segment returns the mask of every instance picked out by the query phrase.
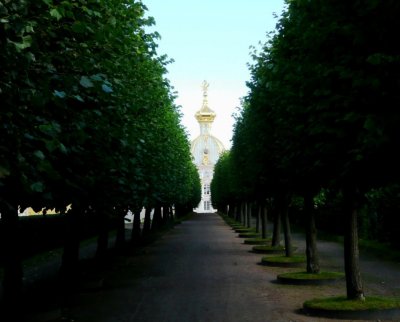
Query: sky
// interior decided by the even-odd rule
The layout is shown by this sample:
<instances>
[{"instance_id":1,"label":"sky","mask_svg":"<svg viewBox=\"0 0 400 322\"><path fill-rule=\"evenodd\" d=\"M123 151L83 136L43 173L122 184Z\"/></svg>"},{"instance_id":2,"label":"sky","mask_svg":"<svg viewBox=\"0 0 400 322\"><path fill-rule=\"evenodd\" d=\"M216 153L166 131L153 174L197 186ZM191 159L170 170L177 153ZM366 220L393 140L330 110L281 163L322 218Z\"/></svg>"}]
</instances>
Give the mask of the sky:
<instances>
[{"instance_id":1,"label":"sky","mask_svg":"<svg viewBox=\"0 0 400 322\"><path fill-rule=\"evenodd\" d=\"M156 24L151 30L156 31L161 35L158 51L160 55L165 54L175 61L167 66L168 72L167 77L177 94L176 104L181 106L182 122L192 140L199 135L199 126L194 115L201 107L203 94L202 89L202 84L205 79L209 83L208 96L209 107L214 110L217 116L212 126L211 133L222 141L226 149L230 149L234 120L232 116L240 105L240 99L249 93L245 83L251 79L247 63L251 63L250 46L260 47L259 43L267 41L267 33L274 30L278 21L274 14L280 15L284 7L284 0L142 0L148 9L147 15L154 17Z\"/></svg>"}]
</instances>

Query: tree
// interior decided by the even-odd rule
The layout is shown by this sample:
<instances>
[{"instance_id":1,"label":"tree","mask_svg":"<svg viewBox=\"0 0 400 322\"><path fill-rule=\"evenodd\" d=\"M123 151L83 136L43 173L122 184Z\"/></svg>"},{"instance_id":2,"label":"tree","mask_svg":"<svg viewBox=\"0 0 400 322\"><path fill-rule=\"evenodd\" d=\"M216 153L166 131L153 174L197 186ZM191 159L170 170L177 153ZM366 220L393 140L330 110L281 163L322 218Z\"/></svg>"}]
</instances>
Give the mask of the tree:
<instances>
[{"instance_id":1,"label":"tree","mask_svg":"<svg viewBox=\"0 0 400 322\"><path fill-rule=\"evenodd\" d=\"M73 281L79 255L79 231L80 219L90 213L97 215L102 224L99 228L99 255L106 248L111 216L117 216L121 222L127 209L138 211L148 200L151 207L154 201L188 204L197 198L197 178L191 164L187 138L180 123L179 109L174 105L169 83L164 77L168 61L166 56L158 56L156 49L157 33L147 33L146 28L155 21L144 16L146 8L140 1L106 0L86 2L48 0L36 2L17 1L0 3L0 99L2 103L0 135L0 212L8 233L9 255L5 272L5 296L16 305L21 287L22 269L18 258L17 239L17 206L50 207L63 211L68 204L72 204L72 211L67 213L67 235L62 267L68 285Z\"/></svg>"},{"instance_id":2,"label":"tree","mask_svg":"<svg viewBox=\"0 0 400 322\"><path fill-rule=\"evenodd\" d=\"M399 128L393 125L399 121L399 112L391 107L398 104L398 83L395 78L399 70L399 52L391 40L399 26L396 16L399 11L399 4L394 1L381 2L370 0L354 2L340 1L287 1L288 8L279 21L276 31L265 44L260 52L253 55L255 63L250 66L251 80L247 83L251 91L244 100L243 108L235 126L232 153L233 164L238 165L237 180L247 191L246 198L254 198L257 192L274 199L285 214L287 196L294 193L303 194L308 215L307 244L308 266L309 272L317 272L319 268L316 252L313 198L324 186L342 193L344 220L348 228L345 239L345 253L347 293L349 299L363 299L364 295L358 264L357 227L357 210L360 206L364 194L372 188L378 188L398 180L398 159L392 151L399 138Z\"/></svg>"}]
</instances>

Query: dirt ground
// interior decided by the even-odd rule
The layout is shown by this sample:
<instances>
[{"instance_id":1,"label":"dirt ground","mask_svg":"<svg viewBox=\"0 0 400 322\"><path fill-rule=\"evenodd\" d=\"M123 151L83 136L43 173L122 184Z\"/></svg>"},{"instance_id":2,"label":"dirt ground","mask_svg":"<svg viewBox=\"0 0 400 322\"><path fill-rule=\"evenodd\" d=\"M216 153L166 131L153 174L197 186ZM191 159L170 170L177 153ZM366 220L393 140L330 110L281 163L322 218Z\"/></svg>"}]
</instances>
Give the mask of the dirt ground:
<instances>
[{"instance_id":1,"label":"dirt ground","mask_svg":"<svg viewBox=\"0 0 400 322\"><path fill-rule=\"evenodd\" d=\"M80 321L85 322L134 322L173 322L236 322L287 321L297 322L344 321L332 319L311 317L298 312L305 300L317 297L345 295L345 286L344 282L323 286L302 286L282 285L275 282L277 274L300 269L266 267L259 264L262 255L251 253L251 246L243 244L243 240L216 214L199 214L177 226L154 243L144 248L140 253L129 256L117 256L107 264L107 269L87 271L85 281L67 306L54 301L53 305L36 306L37 312L26 312L26 322ZM366 295L390 295L400 296L400 264L385 262L362 253L361 263ZM322 270L343 271L343 250L341 245L333 242L320 241L318 245L320 253ZM300 235L294 234L294 242L301 254L305 248L304 238Z\"/></svg>"}]
</instances>

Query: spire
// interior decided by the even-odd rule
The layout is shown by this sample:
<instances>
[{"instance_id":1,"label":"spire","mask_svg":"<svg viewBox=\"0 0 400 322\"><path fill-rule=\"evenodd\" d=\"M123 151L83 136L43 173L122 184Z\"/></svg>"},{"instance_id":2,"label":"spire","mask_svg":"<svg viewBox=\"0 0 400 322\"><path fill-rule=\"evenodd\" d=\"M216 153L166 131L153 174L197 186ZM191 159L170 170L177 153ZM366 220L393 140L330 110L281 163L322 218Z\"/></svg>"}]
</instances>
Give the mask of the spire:
<instances>
[{"instance_id":1,"label":"spire","mask_svg":"<svg viewBox=\"0 0 400 322\"><path fill-rule=\"evenodd\" d=\"M214 120L216 116L215 112L209 108L208 103L208 93L209 83L206 82L208 81L203 81L202 85L203 95L203 99L202 106L200 110L196 112L195 116L198 122L201 123L209 123L211 124Z\"/></svg>"}]
</instances>

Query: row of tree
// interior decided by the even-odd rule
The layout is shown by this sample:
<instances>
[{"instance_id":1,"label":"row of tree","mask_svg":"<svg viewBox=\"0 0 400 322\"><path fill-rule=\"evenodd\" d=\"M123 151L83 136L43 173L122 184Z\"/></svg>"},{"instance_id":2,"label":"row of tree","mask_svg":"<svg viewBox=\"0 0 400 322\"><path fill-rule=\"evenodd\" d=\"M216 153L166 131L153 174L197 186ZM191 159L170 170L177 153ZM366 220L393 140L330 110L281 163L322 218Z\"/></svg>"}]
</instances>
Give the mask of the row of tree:
<instances>
[{"instance_id":1,"label":"row of tree","mask_svg":"<svg viewBox=\"0 0 400 322\"><path fill-rule=\"evenodd\" d=\"M304 201L302 206L307 218L307 242L308 272L315 273L319 271L316 241L314 213L316 196L321 196L321 191L332 191L342 199L341 223L345 228L345 265L347 296L351 299L364 299L364 293L358 262L357 213L367 194L385 189L399 182L399 157L396 151L400 141L400 95L400 52L395 40L400 23L397 18L400 13L400 3L394 0L382 1L371 0L351 1L291 0L286 3L287 7L279 20L275 32L270 34L261 51L253 54L254 64L250 66L251 79L248 83L249 93L244 99L242 108L236 121L231 152L221 157L216 167L212 190L213 202L218 209L224 209L227 204L231 210L238 209L243 202L256 202L262 206L268 204L282 216L274 219L276 227L281 217L285 233L289 233L288 205L293 204L294 196L301 196ZM291 254L290 237L285 238L287 255Z\"/></svg>"},{"instance_id":2,"label":"row of tree","mask_svg":"<svg viewBox=\"0 0 400 322\"><path fill-rule=\"evenodd\" d=\"M22 273L18 249L18 210L30 206L36 209L55 208L63 213L70 203L73 207L67 214L68 235L63 256L62 270L68 277L75 270L78 258L79 240L77 231L81 217L88 213L94 214L97 221L104 223L99 235L106 236L110 217L116 217L123 228L124 217L129 209L136 213L144 206L148 209L170 209L173 204L176 210L186 211L199 203L200 195L200 183L197 171L191 160L188 138L180 122L179 108L175 105L172 89L165 77L168 59L156 53L158 33L149 33L149 28L155 21L146 15L146 7L138 0L48 0L36 1L14 0L0 2L0 210L3 229L2 243L6 245L4 291L10 302L16 302L20 293ZM156 227L161 217L157 210L154 219Z\"/></svg>"}]
</instances>

